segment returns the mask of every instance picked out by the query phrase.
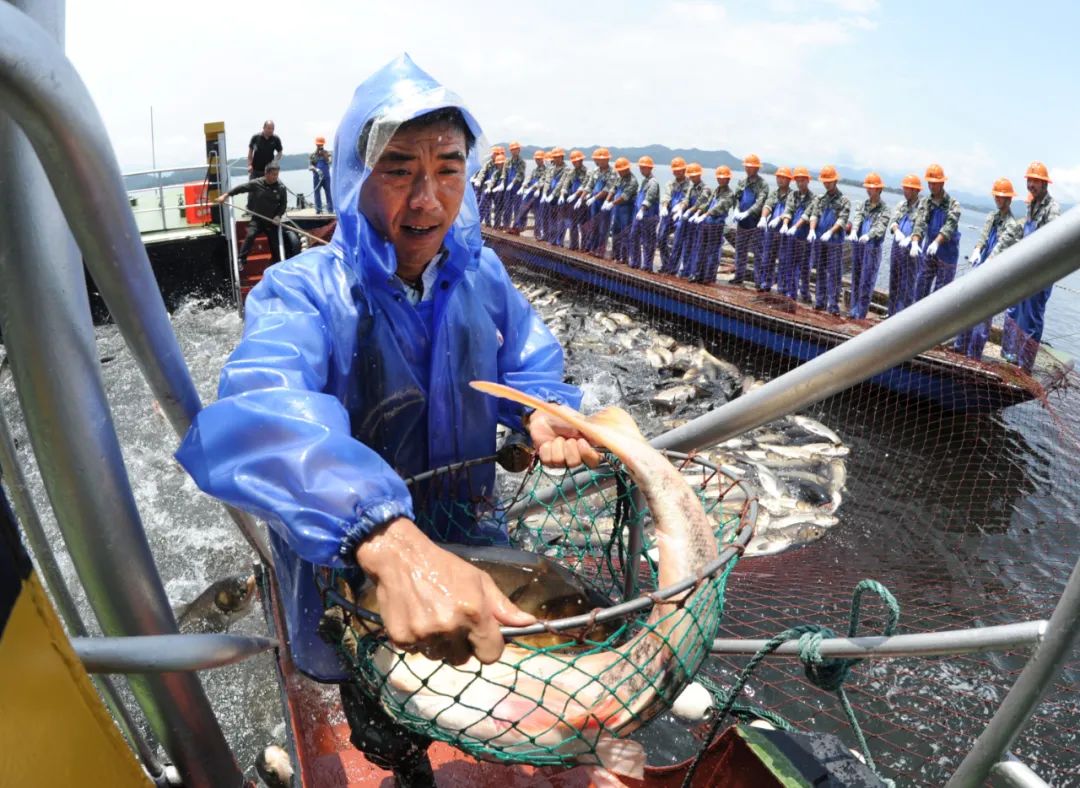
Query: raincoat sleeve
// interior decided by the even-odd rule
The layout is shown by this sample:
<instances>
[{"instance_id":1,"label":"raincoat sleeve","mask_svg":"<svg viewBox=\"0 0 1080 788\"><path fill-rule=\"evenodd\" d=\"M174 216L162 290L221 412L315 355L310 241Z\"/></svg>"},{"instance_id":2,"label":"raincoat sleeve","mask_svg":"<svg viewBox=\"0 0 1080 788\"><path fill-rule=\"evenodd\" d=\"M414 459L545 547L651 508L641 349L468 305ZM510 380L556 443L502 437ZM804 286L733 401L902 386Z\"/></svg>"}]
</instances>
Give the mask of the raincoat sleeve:
<instances>
[{"instance_id":1,"label":"raincoat sleeve","mask_svg":"<svg viewBox=\"0 0 1080 788\"><path fill-rule=\"evenodd\" d=\"M377 453L352 437L349 416L338 397L327 391L332 368L351 347L341 344L356 335L357 308L331 295L334 291L290 261L272 268L247 299L245 334L223 369L219 387L219 400L199 412L175 456L203 491L264 518L300 557L317 565L336 567L354 565L356 545L374 528L397 517L414 518L410 495L403 481Z\"/></svg>"},{"instance_id":2,"label":"raincoat sleeve","mask_svg":"<svg viewBox=\"0 0 1080 788\"><path fill-rule=\"evenodd\" d=\"M484 264L491 265L506 294L503 311L500 321L503 340L498 359L499 382L529 393L541 400L560 403L576 409L580 407L582 393L577 387L564 382L564 357L562 347L527 300L514 286L502 264L491 250L484 249ZM516 431L525 432L521 418L529 409L504 399L499 399L498 421Z\"/></svg>"}]
</instances>

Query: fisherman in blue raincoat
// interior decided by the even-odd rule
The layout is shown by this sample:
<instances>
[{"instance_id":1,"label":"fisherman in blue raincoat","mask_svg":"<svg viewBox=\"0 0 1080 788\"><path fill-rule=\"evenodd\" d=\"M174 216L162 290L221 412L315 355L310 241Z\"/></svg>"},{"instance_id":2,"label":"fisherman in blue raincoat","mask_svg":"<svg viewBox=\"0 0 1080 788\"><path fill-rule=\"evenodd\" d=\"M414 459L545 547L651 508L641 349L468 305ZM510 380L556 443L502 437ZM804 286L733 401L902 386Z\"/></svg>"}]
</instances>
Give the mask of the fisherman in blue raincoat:
<instances>
[{"instance_id":1,"label":"fisherman in blue raincoat","mask_svg":"<svg viewBox=\"0 0 1080 788\"><path fill-rule=\"evenodd\" d=\"M551 401L578 407L581 391L563 382L563 350L511 281L495 253L482 246L476 200L467 180L478 168L476 150L481 128L456 96L402 55L360 85L336 134L333 179L339 224L331 242L269 269L247 300L244 335L222 372L218 400L197 415L176 456L204 491L266 519L295 665L321 682L349 680L333 650L315 634L323 606L316 583L316 566L364 572L375 584L386 633L397 646L458 665L473 656L488 664L498 659L504 646L498 626L529 624L533 618L514 607L485 573L437 546L433 540L476 544L507 543L504 524L455 515L426 522L402 477L495 452L496 423L529 432L543 462L557 466L597 463L596 451L565 425L469 388L472 379L499 381ZM423 738L403 731L395 739L389 717L350 682L341 686L354 743L406 785L433 785ZM493 490L494 470L487 466L458 497L467 513L473 497Z\"/></svg>"}]
</instances>

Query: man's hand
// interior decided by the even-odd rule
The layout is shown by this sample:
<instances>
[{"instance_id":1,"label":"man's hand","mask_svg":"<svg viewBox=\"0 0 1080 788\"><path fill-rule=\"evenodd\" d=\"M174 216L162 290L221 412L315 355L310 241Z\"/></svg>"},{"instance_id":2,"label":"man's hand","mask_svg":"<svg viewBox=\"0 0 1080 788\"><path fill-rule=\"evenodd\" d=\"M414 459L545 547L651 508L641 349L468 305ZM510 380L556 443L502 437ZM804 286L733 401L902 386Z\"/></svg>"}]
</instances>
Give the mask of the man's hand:
<instances>
[{"instance_id":1,"label":"man's hand","mask_svg":"<svg viewBox=\"0 0 1080 788\"><path fill-rule=\"evenodd\" d=\"M498 660L504 648L500 625L526 626L536 622L535 617L522 611L510 602L488 574L435 544L410 519L398 518L372 533L356 550L357 563L375 584L377 600L386 633L394 645L406 651L419 653L428 658L461 665L474 655L481 663L490 664Z\"/></svg>"},{"instance_id":2,"label":"man's hand","mask_svg":"<svg viewBox=\"0 0 1080 788\"><path fill-rule=\"evenodd\" d=\"M229 194L221 194L213 201L217 204L223 204L228 198Z\"/></svg>"},{"instance_id":3,"label":"man's hand","mask_svg":"<svg viewBox=\"0 0 1080 788\"><path fill-rule=\"evenodd\" d=\"M600 455L580 434L577 430L563 420L538 411L530 414L527 425L534 446L543 465L550 467L565 467L572 468L584 464L591 468L597 467L600 462Z\"/></svg>"}]
</instances>

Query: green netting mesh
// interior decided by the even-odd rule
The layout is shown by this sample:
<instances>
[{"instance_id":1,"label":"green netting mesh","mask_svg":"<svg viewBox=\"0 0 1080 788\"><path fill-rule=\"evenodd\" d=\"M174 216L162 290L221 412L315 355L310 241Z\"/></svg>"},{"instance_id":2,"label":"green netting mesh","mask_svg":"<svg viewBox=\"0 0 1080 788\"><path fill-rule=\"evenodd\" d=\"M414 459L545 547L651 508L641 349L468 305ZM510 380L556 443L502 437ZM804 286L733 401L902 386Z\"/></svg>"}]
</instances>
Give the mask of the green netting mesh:
<instances>
[{"instance_id":1,"label":"green netting mesh","mask_svg":"<svg viewBox=\"0 0 1080 788\"><path fill-rule=\"evenodd\" d=\"M340 574L322 576L328 608L323 621L361 687L379 699L390 714L409 730L456 746L481 759L558 766L595 762L607 738L624 736L668 707L701 665L721 622L726 581L737 556L705 566L687 589L674 594L658 593L658 549L650 511L615 459L609 457L609 467L576 477L576 495L561 494L554 503L532 506L525 515L515 515L521 503L537 504L537 494L566 478L536 465L522 475L501 474L497 486L503 494L462 501L438 496L418 503L426 515L418 525L432 532L432 524L472 519L506 523L511 546L529 552L547 583L529 585L525 600L513 580L491 573L512 600L548 622L543 632L512 638L498 664L482 666L474 660L460 667L401 652L390 646L378 627L355 610L364 603L363 590ZM742 484L701 459L671 455L714 522L718 546L745 544L753 525L754 503ZM476 465L441 471L445 478L425 479L426 491L462 490ZM599 609L634 599L650 603L605 621ZM579 583L580 593L567 595L561 585ZM631 534L637 527L642 538L637 555ZM584 623L562 628L575 615L584 615Z\"/></svg>"}]
</instances>

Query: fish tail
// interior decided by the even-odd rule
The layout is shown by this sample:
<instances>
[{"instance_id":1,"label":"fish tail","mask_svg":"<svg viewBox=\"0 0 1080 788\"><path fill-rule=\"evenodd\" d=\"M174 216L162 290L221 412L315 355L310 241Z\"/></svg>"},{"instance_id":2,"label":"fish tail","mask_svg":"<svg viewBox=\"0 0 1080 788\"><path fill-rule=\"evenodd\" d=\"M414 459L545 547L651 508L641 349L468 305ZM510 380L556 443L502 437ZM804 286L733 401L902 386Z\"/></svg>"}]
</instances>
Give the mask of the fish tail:
<instances>
[{"instance_id":1,"label":"fish tail","mask_svg":"<svg viewBox=\"0 0 1080 788\"><path fill-rule=\"evenodd\" d=\"M558 418L568 423L593 443L608 448L623 460L632 455L637 446L645 440L631 417L624 411L618 408L607 408L588 418L577 411L564 405L543 401L529 394L501 384L485 381L473 381L469 384L475 389L491 395L511 400Z\"/></svg>"}]
</instances>

